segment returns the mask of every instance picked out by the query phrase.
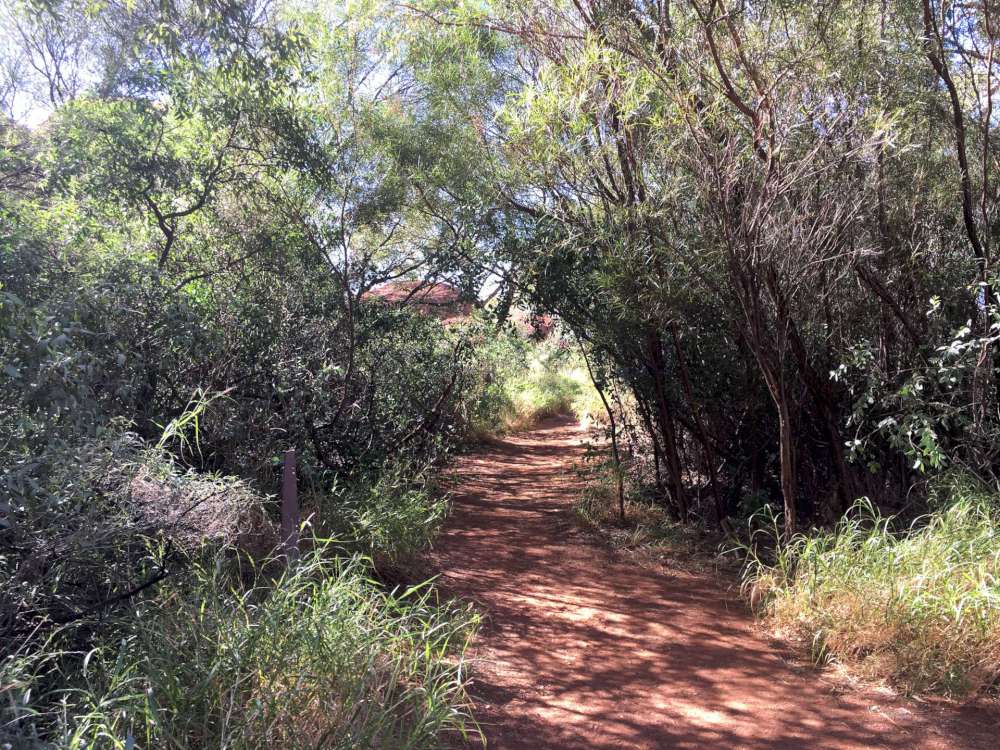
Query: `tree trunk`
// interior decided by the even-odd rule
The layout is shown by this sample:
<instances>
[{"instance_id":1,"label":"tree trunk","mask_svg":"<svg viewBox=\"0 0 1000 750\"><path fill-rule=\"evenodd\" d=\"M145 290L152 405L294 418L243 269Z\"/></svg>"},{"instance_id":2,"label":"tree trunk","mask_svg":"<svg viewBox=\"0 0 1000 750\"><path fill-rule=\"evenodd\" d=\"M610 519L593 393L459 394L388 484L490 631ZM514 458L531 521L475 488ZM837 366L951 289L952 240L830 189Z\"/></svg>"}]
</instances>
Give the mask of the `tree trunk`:
<instances>
[{"instance_id":1,"label":"tree trunk","mask_svg":"<svg viewBox=\"0 0 1000 750\"><path fill-rule=\"evenodd\" d=\"M713 498L713 503L716 524L721 528L727 514L720 489L717 481L716 458L701 417L700 410L694 396L693 388L684 358L676 323L671 323L671 330L682 384L694 419L695 435L702 446L702 452Z\"/></svg>"},{"instance_id":2,"label":"tree trunk","mask_svg":"<svg viewBox=\"0 0 1000 750\"><path fill-rule=\"evenodd\" d=\"M672 517L676 517L676 507L667 501L668 495L668 490L664 482L661 469L662 455L660 444L660 437L654 424L649 405L647 401L639 395L639 389L633 386L641 419L652 444L654 467L654 473L657 497L660 501L670 512Z\"/></svg>"},{"instance_id":3,"label":"tree trunk","mask_svg":"<svg viewBox=\"0 0 1000 750\"><path fill-rule=\"evenodd\" d=\"M796 481L794 447L794 428L791 408L783 382L780 386L780 394L778 398L780 455L781 481L784 509L784 535L786 543L794 535L797 523L796 513L797 513Z\"/></svg>"},{"instance_id":4,"label":"tree trunk","mask_svg":"<svg viewBox=\"0 0 1000 750\"><path fill-rule=\"evenodd\" d=\"M656 404L655 413L663 442L668 484L672 497L682 520L686 519L688 514L688 504L683 479L683 466L679 453L675 422L666 391L662 343L657 333L648 335L649 353L647 368L653 380Z\"/></svg>"},{"instance_id":5,"label":"tree trunk","mask_svg":"<svg viewBox=\"0 0 1000 750\"><path fill-rule=\"evenodd\" d=\"M617 424L613 410L608 401L601 385L595 376L582 342L578 342L591 381L599 396L608 417L613 459L615 470L618 507L620 520L623 524L625 520L624 480L617 435Z\"/></svg>"}]
</instances>

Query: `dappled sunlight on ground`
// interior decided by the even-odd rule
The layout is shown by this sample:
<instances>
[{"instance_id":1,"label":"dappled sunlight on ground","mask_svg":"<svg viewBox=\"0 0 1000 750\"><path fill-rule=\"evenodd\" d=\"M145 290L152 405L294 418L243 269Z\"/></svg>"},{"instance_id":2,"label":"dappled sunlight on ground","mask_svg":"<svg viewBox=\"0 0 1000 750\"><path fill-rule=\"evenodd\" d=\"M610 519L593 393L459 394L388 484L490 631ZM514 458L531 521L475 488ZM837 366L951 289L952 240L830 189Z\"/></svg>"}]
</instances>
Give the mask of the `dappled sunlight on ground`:
<instances>
[{"instance_id":1,"label":"dappled sunlight on ground","mask_svg":"<svg viewBox=\"0 0 1000 750\"><path fill-rule=\"evenodd\" d=\"M921 704L876 692L854 692L813 669L797 665L790 655L759 637L744 606L709 574L643 569L615 559L576 526L571 506L581 487L571 465L582 458L581 430L567 421L555 421L535 431L496 442L459 461L454 512L431 557L445 590L478 602L488 619L476 648L475 712L491 747L500 748L985 748L1000 748L1000 714L992 704L955 707L945 703Z\"/></svg>"}]
</instances>

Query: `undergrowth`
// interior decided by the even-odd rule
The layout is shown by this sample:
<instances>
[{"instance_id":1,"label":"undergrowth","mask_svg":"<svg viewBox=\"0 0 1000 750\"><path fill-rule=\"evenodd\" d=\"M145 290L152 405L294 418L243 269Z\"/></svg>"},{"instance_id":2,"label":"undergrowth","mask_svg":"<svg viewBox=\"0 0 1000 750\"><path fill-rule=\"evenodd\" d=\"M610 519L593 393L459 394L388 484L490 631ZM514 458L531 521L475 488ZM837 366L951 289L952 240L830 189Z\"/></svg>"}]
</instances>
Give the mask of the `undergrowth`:
<instances>
[{"instance_id":1,"label":"undergrowth","mask_svg":"<svg viewBox=\"0 0 1000 750\"><path fill-rule=\"evenodd\" d=\"M939 509L901 530L866 500L860 501L831 532L795 536L789 543L779 543L776 524L759 534L751 548L743 587L755 609L775 626L808 644L816 661L838 659L854 664L871 677L887 678L906 691L962 695L997 688L1000 677L1000 516L994 495L966 479L950 480L938 488Z\"/></svg>"},{"instance_id":2,"label":"undergrowth","mask_svg":"<svg viewBox=\"0 0 1000 750\"><path fill-rule=\"evenodd\" d=\"M588 462L580 471L584 487L574 506L577 517L586 528L597 534L615 550L626 552L634 559L654 562L669 559L681 562L687 567L703 567L714 555L714 543L693 525L680 523L671 518L666 508L653 500L647 488L633 481L626 481L625 488L624 519L620 514L613 464L607 460Z\"/></svg>"},{"instance_id":3,"label":"undergrowth","mask_svg":"<svg viewBox=\"0 0 1000 750\"><path fill-rule=\"evenodd\" d=\"M402 461L333 488L302 512L314 532L303 541L303 558L291 566L272 554L280 539L273 517L274 502L245 480L186 469L161 446L150 447L137 436L112 425L97 436L44 455L45 470L3 521L0 537L0 748L20 749L283 748L438 748L449 733L474 732L466 710L464 651L478 620L466 607L437 601L433 588L388 589L382 569L427 545L447 509L433 491L430 470Z\"/></svg>"},{"instance_id":4,"label":"undergrowth","mask_svg":"<svg viewBox=\"0 0 1000 750\"><path fill-rule=\"evenodd\" d=\"M159 748L163 747L288 748L436 748L446 733L468 734L463 653L477 621L468 609L439 605L428 587L387 594L369 580L369 566L363 558L334 559L321 543L273 581L262 569L241 569L228 557L212 554L132 611L103 626L107 636L89 649L79 649L79 634L65 630L52 634L45 647L7 655L0 664L0 678L5 698L0 710L0 746L17 748Z\"/></svg>"},{"instance_id":5,"label":"undergrowth","mask_svg":"<svg viewBox=\"0 0 1000 750\"><path fill-rule=\"evenodd\" d=\"M483 408L478 418L473 420L474 430L481 436L530 429L545 419L560 416L573 416L584 424L604 419L604 410L581 357L566 341L554 338L539 343L515 337L500 337L493 345L493 369L488 386L484 389L489 399L488 408Z\"/></svg>"},{"instance_id":6,"label":"undergrowth","mask_svg":"<svg viewBox=\"0 0 1000 750\"><path fill-rule=\"evenodd\" d=\"M372 471L370 477L335 485L326 491L314 493L303 499L304 512L311 515L319 533L335 540L337 548L349 554L361 553L372 558L380 569L405 563L429 544L446 518L448 507L447 497L434 484L434 467L397 461Z\"/></svg>"}]
</instances>

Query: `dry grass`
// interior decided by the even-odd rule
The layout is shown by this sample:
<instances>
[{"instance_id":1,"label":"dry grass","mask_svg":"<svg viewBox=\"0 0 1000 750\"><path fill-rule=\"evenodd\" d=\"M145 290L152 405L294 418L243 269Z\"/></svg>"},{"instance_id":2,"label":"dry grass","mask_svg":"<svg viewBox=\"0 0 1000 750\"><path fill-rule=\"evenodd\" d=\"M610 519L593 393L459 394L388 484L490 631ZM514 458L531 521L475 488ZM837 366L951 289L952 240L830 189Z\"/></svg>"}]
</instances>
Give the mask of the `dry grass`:
<instances>
[{"instance_id":1,"label":"dry grass","mask_svg":"<svg viewBox=\"0 0 1000 750\"><path fill-rule=\"evenodd\" d=\"M710 539L695 527L672 520L664 507L641 497L640 488L630 487L626 493L624 519L620 517L614 476L609 466L599 466L587 471L587 483L575 506L576 514L584 526L598 535L617 552L625 554L635 563L654 565L670 561L672 567L680 567L687 570L702 570L716 566L717 540Z\"/></svg>"},{"instance_id":2,"label":"dry grass","mask_svg":"<svg viewBox=\"0 0 1000 750\"><path fill-rule=\"evenodd\" d=\"M997 688L1000 677L1000 517L992 500L966 485L953 485L949 505L899 533L867 503L861 503L830 533L798 537L788 544L778 546L769 564L752 556L743 587L752 605L775 627L808 645L816 661L841 660L870 677L887 678L905 691L965 695Z\"/></svg>"}]
</instances>

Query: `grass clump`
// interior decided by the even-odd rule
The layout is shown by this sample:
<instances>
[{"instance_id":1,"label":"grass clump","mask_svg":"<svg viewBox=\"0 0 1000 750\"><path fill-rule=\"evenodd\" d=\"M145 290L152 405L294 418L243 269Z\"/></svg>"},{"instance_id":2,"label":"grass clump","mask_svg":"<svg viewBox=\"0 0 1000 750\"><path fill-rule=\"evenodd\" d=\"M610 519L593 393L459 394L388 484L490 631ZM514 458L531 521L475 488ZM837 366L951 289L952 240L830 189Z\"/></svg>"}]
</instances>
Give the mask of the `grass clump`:
<instances>
[{"instance_id":1,"label":"grass clump","mask_svg":"<svg viewBox=\"0 0 1000 750\"><path fill-rule=\"evenodd\" d=\"M614 549L629 553L637 562L643 560L654 562L678 558L688 566L707 560L712 554L697 530L693 526L682 524L671 518L667 509L661 504L654 502L643 486L626 481L624 520L619 511L614 465L610 460L592 461L581 472L585 485L574 506L577 517L586 528L596 533Z\"/></svg>"},{"instance_id":2,"label":"grass clump","mask_svg":"<svg viewBox=\"0 0 1000 750\"><path fill-rule=\"evenodd\" d=\"M559 416L572 416L584 423L599 421L604 418L604 408L587 372L586 367L579 353L560 342L552 343L546 342L537 345L529 358L526 369L513 378L509 385L514 406L513 426L523 429L533 426L543 419Z\"/></svg>"},{"instance_id":3,"label":"grass clump","mask_svg":"<svg viewBox=\"0 0 1000 750\"><path fill-rule=\"evenodd\" d=\"M550 369L542 358L536 358L531 363L527 372L513 380L509 387L512 393L513 411L508 418L508 426L513 429L530 427L544 419L553 417L573 414L573 406L580 393L580 384L565 372L557 369Z\"/></svg>"},{"instance_id":4,"label":"grass clump","mask_svg":"<svg viewBox=\"0 0 1000 750\"><path fill-rule=\"evenodd\" d=\"M379 467L368 476L355 478L304 498L304 512L322 535L337 540L337 547L348 554L360 553L374 560L378 569L384 571L406 563L429 545L447 516L449 504L446 495L435 485L435 466L399 461Z\"/></svg>"},{"instance_id":5,"label":"grass clump","mask_svg":"<svg viewBox=\"0 0 1000 750\"><path fill-rule=\"evenodd\" d=\"M363 558L335 559L320 544L274 580L258 569L249 572L218 555L192 566L182 582L175 582L113 623L114 634L86 651L60 646L79 642L79 634L56 633L45 648L7 656L0 664L0 681L6 695L0 710L0 746L19 748L157 748L161 747L290 748L436 748L447 733L468 733L463 654L476 622L467 609L440 606L426 587L388 593L369 581L369 566Z\"/></svg>"},{"instance_id":6,"label":"grass clump","mask_svg":"<svg viewBox=\"0 0 1000 750\"><path fill-rule=\"evenodd\" d=\"M900 532L866 500L860 501L832 532L797 536L786 544L777 543L769 562L752 554L743 586L753 606L773 624L809 644L817 662L835 658L858 664L868 675L887 678L908 692L930 691L951 695L964 695L996 687L1000 678L1000 513L993 497L965 479L943 485L939 493L948 503Z\"/></svg>"}]
</instances>

